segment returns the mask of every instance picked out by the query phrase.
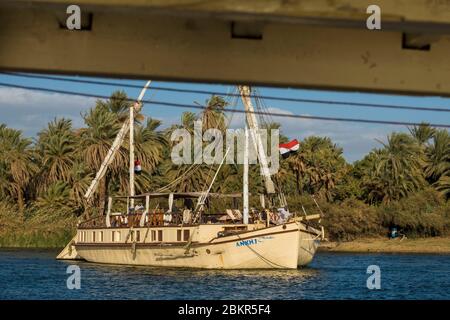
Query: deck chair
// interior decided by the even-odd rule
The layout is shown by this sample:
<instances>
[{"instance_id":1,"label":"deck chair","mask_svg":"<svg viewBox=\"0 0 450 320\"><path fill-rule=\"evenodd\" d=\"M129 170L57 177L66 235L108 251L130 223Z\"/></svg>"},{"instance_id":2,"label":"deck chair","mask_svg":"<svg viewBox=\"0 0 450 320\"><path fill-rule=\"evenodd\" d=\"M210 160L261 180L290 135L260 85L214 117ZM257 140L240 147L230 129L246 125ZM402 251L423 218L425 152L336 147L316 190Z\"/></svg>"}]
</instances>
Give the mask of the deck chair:
<instances>
[{"instance_id":1,"label":"deck chair","mask_svg":"<svg viewBox=\"0 0 450 320\"><path fill-rule=\"evenodd\" d=\"M227 215L232 219L232 221L238 220L237 219L232 210L230 209L226 209L226 211Z\"/></svg>"},{"instance_id":2,"label":"deck chair","mask_svg":"<svg viewBox=\"0 0 450 320\"><path fill-rule=\"evenodd\" d=\"M242 220L243 218L242 214L241 214L240 210L236 209L234 210L233 211L234 214L238 220Z\"/></svg>"},{"instance_id":3,"label":"deck chair","mask_svg":"<svg viewBox=\"0 0 450 320\"><path fill-rule=\"evenodd\" d=\"M224 222L230 219L229 215L223 215L221 216L220 216L218 220L222 222Z\"/></svg>"}]
</instances>

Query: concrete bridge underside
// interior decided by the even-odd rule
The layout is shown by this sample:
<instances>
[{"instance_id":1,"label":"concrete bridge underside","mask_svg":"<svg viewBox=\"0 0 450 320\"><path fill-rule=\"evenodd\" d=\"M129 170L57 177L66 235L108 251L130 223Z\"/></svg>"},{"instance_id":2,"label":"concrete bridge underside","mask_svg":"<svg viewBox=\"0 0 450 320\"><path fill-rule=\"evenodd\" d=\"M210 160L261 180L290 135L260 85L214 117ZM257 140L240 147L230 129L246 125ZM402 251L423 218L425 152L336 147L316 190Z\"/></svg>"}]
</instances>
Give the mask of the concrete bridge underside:
<instances>
[{"instance_id":1,"label":"concrete bridge underside","mask_svg":"<svg viewBox=\"0 0 450 320\"><path fill-rule=\"evenodd\" d=\"M132 78L251 84L339 90L349 90L450 96L450 0L379 0L375 3L381 7L382 31L373 31L366 29L367 7L374 1L354 0L220 0L212 1L178 0L1 0L0 5L0 70L105 76ZM81 6L83 31L70 31L65 27L66 9L71 3Z\"/></svg>"}]
</instances>

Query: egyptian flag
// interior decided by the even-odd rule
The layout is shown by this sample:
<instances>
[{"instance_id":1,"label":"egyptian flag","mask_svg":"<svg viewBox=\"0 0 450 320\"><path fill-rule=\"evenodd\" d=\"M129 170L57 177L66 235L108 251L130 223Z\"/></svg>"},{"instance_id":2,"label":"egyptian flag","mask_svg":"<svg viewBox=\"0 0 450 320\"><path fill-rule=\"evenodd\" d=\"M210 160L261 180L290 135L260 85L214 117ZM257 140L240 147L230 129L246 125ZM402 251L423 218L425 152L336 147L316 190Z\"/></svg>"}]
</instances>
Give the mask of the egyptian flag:
<instances>
[{"instance_id":1,"label":"egyptian flag","mask_svg":"<svg viewBox=\"0 0 450 320\"><path fill-rule=\"evenodd\" d=\"M283 144L279 144L279 147L280 153L283 158L287 158L291 153L294 153L299 150L299 143L297 139L295 139L291 141Z\"/></svg>"},{"instance_id":2,"label":"egyptian flag","mask_svg":"<svg viewBox=\"0 0 450 320\"><path fill-rule=\"evenodd\" d=\"M134 163L134 170L136 174L140 174L142 170L141 165L141 164L140 160L135 160Z\"/></svg>"}]
</instances>

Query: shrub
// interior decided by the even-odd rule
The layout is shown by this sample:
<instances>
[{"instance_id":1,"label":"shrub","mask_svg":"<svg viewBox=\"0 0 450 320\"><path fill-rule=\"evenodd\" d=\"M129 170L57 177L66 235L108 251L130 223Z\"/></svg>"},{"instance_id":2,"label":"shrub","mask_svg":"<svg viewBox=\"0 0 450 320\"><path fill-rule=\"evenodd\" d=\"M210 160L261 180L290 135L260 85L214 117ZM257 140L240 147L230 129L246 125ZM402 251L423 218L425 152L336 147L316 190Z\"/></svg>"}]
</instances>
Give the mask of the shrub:
<instances>
[{"instance_id":1,"label":"shrub","mask_svg":"<svg viewBox=\"0 0 450 320\"><path fill-rule=\"evenodd\" d=\"M339 204L325 204L322 209L325 215L323 219L323 224L330 240L347 241L352 240L358 237L367 236L375 236L380 234L384 231L375 207L370 206L359 200L352 198L354 199L348 199Z\"/></svg>"},{"instance_id":2,"label":"shrub","mask_svg":"<svg viewBox=\"0 0 450 320\"><path fill-rule=\"evenodd\" d=\"M431 188L427 188L397 202L393 202L387 205L383 205L379 207L379 215L382 222L383 226L388 227L397 226L400 231L408 236L441 236L449 233L450 227L450 206L440 193Z\"/></svg>"}]
</instances>

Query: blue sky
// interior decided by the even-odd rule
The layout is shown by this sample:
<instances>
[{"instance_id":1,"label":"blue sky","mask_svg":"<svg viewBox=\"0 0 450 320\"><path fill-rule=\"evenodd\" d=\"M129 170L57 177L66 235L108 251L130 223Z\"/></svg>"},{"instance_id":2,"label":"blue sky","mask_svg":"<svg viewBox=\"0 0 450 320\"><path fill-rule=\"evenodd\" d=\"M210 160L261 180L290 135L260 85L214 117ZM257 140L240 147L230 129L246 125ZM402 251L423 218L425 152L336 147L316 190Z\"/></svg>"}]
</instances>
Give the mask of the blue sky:
<instances>
[{"instance_id":1,"label":"blue sky","mask_svg":"<svg viewBox=\"0 0 450 320\"><path fill-rule=\"evenodd\" d=\"M95 104L95 99L0 87L0 123L5 123L11 127L23 130L25 135L33 136L51 120L56 117L65 117L73 119L75 127L83 124L80 114ZM282 124L282 132L289 137L302 139L310 135L329 136L339 145L344 148L344 155L348 161L353 161L361 158L374 147L380 146L376 139L385 140L386 135L393 131L407 131L403 126L380 125L280 118L273 119ZM355 107L266 100L265 104L271 111L276 112L333 117L360 118L383 120L394 120L408 122L419 122L424 121L432 123L450 124L450 113L421 111L359 108ZM328 100L354 102L450 108L450 98L430 97L422 97L346 92L258 87L260 95L292 98ZM145 80L95 79L104 81L117 82L117 87L27 78L0 74L0 82L30 86L34 86L109 96L113 90L122 89L132 98L138 97L140 89L122 87L120 83L143 85ZM187 104L202 103L210 97L204 94L178 93L157 90L150 88L144 99ZM145 104L143 114L162 120L165 126L178 122L183 111L190 110ZM155 81L151 85L187 89L229 92L232 87L228 85L218 85L198 83L182 83ZM234 126L240 126L243 120L241 115L234 115L233 120ZM236 108L243 108L240 102ZM80 79L93 79L91 78L76 77Z\"/></svg>"}]
</instances>

